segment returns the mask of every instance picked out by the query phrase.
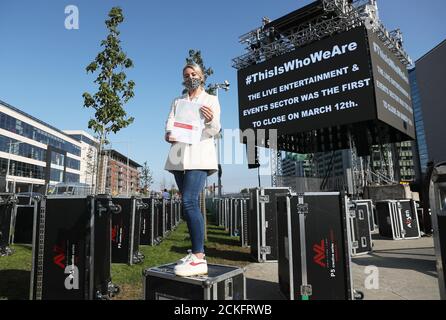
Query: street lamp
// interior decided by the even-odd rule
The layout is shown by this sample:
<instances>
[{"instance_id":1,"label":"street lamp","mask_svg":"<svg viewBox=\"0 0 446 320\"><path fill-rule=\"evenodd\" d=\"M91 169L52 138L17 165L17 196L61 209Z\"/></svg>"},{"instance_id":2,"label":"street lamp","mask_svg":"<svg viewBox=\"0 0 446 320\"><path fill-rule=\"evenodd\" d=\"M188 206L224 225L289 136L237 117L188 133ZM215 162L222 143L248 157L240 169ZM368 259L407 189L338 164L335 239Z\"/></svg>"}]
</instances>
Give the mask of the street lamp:
<instances>
[{"instance_id":1,"label":"street lamp","mask_svg":"<svg viewBox=\"0 0 446 320\"><path fill-rule=\"evenodd\" d=\"M221 129L219 133L216 137L217 148L218 166L218 195L220 199L221 197L221 174L220 153L220 141L217 141L222 138L222 134ZM210 88L215 90L216 94L217 98L218 96L218 90L221 89L225 90L227 92L230 88L230 84L228 80L225 80L223 83L210 85Z\"/></svg>"},{"instance_id":2,"label":"street lamp","mask_svg":"<svg viewBox=\"0 0 446 320\"><path fill-rule=\"evenodd\" d=\"M224 82L220 84L216 84L210 85L210 89L214 89L216 91L216 95L218 98L218 90L220 89L224 89L222 90L228 91L230 88L230 84L228 80L225 80Z\"/></svg>"},{"instance_id":3,"label":"street lamp","mask_svg":"<svg viewBox=\"0 0 446 320\"><path fill-rule=\"evenodd\" d=\"M6 192L9 192L9 183L8 179L10 166L11 159L12 145L18 145L25 142L16 141L18 142L12 142L10 139L9 145L8 160L7 167L6 178L5 176L6 184Z\"/></svg>"}]
</instances>

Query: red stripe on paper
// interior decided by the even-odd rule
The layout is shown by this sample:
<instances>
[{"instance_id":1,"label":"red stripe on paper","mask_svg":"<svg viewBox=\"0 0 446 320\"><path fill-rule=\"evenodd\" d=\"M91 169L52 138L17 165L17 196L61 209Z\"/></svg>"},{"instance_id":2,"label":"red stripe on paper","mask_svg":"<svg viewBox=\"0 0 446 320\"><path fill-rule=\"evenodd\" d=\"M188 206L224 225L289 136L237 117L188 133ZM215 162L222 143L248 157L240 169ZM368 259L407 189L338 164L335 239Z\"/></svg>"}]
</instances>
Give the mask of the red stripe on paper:
<instances>
[{"instance_id":1,"label":"red stripe on paper","mask_svg":"<svg viewBox=\"0 0 446 320\"><path fill-rule=\"evenodd\" d=\"M192 130L193 128L193 126L191 125L189 125L177 122L174 122L174 126L176 127Z\"/></svg>"}]
</instances>

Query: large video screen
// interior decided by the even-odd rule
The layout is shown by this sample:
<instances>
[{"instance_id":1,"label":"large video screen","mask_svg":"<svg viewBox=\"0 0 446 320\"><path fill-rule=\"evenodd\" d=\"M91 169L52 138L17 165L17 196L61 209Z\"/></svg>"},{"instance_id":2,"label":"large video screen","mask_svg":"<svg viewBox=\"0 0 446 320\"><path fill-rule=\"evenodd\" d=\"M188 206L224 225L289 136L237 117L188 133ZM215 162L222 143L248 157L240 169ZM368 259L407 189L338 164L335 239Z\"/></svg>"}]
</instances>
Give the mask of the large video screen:
<instances>
[{"instance_id":1,"label":"large video screen","mask_svg":"<svg viewBox=\"0 0 446 320\"><path fill-rule=\"evenodd\" d=\"M407 69L373 32L369 32L369 43L376 97L377 114L378 119L390 125L411 138L415 138L414 116L411 97L409 77Z\"/></svg>"},{"instance_id":2,"label":"large video screen","mask_svg":"<svg viewBox=\"0 0 446 320\"><path fill-rule=\"evenodd\" d=\"M278 135L293 134L312 130L358 123L378 119L412 137L411 124L413 120L408 112L411 107L410 101L405 100L409 91L406 87L407 83L401 83L394 69L383 55L378 53L371 58L370 47L374 41L370 39L365 28L359 27L317 42L288 53L238 71L239 117L240 129L278 129ZM395 101L396 95L402 98ZM381 89L376 88L378 81Z\"/></svg>"},{"instance_id":3,"label":"large video screen","mask_svg":"<svg viewBox=\"0 0 446 320\"><path fill-rule=\"evenodd\" d=\"M281 56L273 58L262 63L238 71L239 109L240 129L278 129L278 134L288 134L356 122L364 121L376 118L373 87L365 29L359 28L323 40Z\"/></svg>"}]
</instances>

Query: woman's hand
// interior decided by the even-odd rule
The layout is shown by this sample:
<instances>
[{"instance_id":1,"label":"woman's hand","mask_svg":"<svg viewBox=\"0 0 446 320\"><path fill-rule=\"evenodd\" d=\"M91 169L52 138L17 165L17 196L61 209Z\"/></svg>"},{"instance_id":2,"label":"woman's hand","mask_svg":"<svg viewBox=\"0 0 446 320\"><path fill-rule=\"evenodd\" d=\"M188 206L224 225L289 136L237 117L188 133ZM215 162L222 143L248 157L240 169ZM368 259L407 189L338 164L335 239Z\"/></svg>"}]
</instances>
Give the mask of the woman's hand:
<instances>
[{"instance_id":1,"label":"woman's hand","mask_svg":"<svg viewBox=\"0 0 446 320\"><path fill-rule=\"evenodd\" d=\"M207 106L202 106L200 109L203 114L203 115L206 120L206 122L211 122L213 119L213 112L211 108Z\"/></svg>"},{"instance_id":2,"label":"woman's hand","mask_svg":"<svg viewBox=\"0 0 446 320\"><path fill-rule=\"evenodd\" d=\"M170 132L167 132L165 135L165 141L169 143L174 143L175 141L176 140L172 137Z\"/></svg>"}]
</instances>

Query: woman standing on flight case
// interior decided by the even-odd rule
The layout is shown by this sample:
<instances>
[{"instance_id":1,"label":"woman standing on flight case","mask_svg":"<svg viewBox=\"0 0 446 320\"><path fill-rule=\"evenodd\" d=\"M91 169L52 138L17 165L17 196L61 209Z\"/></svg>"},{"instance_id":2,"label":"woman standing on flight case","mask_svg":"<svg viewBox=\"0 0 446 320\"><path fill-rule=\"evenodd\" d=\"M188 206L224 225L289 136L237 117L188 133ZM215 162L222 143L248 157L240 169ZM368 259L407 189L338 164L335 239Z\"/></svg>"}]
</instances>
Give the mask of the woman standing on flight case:
<instances>
[{"instance_id":1,"label":"woman standing on flight case","mask_svg":"<svg viewBox=\"0 0 446 320\"><path fill-rule=\"evenodd\" d=\"M206 178L219 170L216 151L213 138L220 132L220 105L217 97L209 94L204 89L204 72L198 64L187 64L183 69L183 84L187 90L187 93L173 101L166 125L165 140L172 144L164 169L173 173L182 198L184 214L192 244L192 248L187 256L178 261L175 267L175 274L179 276L190 276L206 274L208 270L204 252L204 233L205 229L203 216L200 211L199 196L205 185ZM200 142L193 144L188 144L181 142L176 142L172 132L174 126L176 109L180 100L201 104L200 113L204 121L204 128L201 133Z\"/></svg>"}]
</instances>

